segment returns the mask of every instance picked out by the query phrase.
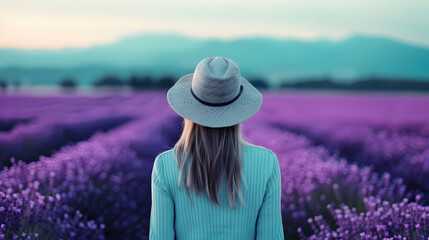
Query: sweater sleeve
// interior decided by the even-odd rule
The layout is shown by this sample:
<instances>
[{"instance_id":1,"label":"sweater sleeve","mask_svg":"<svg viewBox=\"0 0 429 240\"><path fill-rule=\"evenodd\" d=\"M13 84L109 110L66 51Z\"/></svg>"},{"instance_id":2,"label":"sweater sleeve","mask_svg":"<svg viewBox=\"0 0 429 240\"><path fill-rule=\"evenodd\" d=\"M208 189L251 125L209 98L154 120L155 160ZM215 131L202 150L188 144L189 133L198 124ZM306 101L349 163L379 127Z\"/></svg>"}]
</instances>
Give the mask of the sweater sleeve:
<instances>
[{"instance_id":1,"label":"sweater sleeve","mask_svg":"<svg viewBox=\"0 0 429 240\"><path fill-rule=\"evenodd\" d=\"M272 151L272 171L267 183L264 197L263 202L259 210L258 214L256 230L256 239L259 240L265 239L276 240L283 240L284 238L281 210L281 176L279 164L278 160L276 155Z\"/></svg>"},{"instance_id":2,"label":"sweater sleeve","mask_svg":"<svg viewBox=\"0 0 429 240\"><path fill-rule=\"evenodd\" d=\"M154 162L151 178L151 193L152 203L150 217L150 221L149 240L175 240L174 217L175 212L174 209L174 203L164 177L163 172L163 168L162 157L158 154Z\"/></svg>"}]
</instances>

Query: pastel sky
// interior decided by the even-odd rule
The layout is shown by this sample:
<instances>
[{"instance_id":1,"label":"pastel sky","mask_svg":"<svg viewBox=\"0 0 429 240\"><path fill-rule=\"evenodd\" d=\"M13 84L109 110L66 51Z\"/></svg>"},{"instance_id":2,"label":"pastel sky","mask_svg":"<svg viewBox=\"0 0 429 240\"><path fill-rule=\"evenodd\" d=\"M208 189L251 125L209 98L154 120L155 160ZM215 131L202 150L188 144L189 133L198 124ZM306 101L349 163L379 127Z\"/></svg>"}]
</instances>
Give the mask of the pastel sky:
<instances>
[{"instance_id":1,"label":"pastel sky","mask_svg":"<svg viewBox=\"0 0 429 240\"><path fill-rule=\"evenodd\" d=\"M82 47L111 42L125 36L148 32L175 32L190 36L202 38L218 38L227 39L260 35L285 38L313 39L317 38L340 39L353 34L365 34L389 37L421 45L429 46L429 0L217 0L213 1L203 0L15 0L0 0L0 47L57 49L67 47Z\"/></svg>"}]
</instances>

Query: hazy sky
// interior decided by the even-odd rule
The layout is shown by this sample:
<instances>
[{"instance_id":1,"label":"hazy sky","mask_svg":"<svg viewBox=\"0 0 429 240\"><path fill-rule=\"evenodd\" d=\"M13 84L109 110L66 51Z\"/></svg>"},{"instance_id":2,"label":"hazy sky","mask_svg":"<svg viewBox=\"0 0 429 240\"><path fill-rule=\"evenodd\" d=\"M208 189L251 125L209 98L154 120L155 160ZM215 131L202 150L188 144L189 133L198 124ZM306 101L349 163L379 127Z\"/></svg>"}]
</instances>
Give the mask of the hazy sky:
<instances>
[{"instance_id":1,"label":"hazy sky","mask_svg":"<svg viewBox=\"0 0 429 240\"><path fill-rule=\"evenodd\" d=\"M401 40L429 46L429 0L259 0L113 0L0 0L0 47L39 48L54 48L87 46L114 41L122 37L147 32L176 32L191 36L200 37L231 38L258 35L312 39L321 38L340 39L356 33L391 37Z\"/></svg>"}]
</instances>

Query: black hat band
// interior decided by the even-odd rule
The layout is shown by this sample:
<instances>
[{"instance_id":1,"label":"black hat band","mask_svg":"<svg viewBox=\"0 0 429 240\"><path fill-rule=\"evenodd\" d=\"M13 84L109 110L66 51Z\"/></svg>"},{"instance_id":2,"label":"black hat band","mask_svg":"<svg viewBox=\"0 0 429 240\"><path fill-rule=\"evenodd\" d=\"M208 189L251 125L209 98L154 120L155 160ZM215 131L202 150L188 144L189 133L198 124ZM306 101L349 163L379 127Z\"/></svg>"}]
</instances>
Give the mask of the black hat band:
<instances>
[{"instance_id":1,"label":"black hat band","mask_svg":"<svg viewBox=\"0 0 429 240\"><path fill-rule=\"evenodd\" d=\"M243 85L240 85L240 90L237 96L230 100L226 102L220 103L213 103L207 102L201 99L196 96L192 89L192 86L190 89L193 96L193 97L201 103L205 105L216 107L220 106L224 106L232 103L238 99L241 94L243 90Z\"/></svg>"}]
</instances>

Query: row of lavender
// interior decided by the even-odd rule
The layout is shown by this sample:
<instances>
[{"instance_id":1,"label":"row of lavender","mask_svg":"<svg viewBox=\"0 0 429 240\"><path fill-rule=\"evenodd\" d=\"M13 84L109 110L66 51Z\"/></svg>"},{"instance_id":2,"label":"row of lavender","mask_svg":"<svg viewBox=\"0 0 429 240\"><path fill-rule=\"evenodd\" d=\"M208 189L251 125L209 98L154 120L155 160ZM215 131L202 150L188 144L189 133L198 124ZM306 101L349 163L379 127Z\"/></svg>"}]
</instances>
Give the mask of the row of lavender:
<instances>
[{"instance_id":1,"label":"row of lavender","mask_svg":"<svg viewBox=\"0 0 429 240\"><path fill-rule=\"evenodd\" d=\"M306 135L316 144L320 144L344 157L350 162L355 162L362 166L372 166L375 171L380 173L388 172L394 176L403 178L407 186L414 191L419 191L424 194L429 192L429 98L420 96L406 97L402 96L390 97L346 97L340 98L319 96L314 99L302 99L292 107L287 98L270 99L266 104L272 110L267 115L266 121L280 130L284 130ZM280 112L276 111L277 106L281 106L285 109ZM425 200L429 201L429 196L425 196ZM322 107L325 103L330 108Z\"/></svg>"},{"instance_id":2,"label":"row of lavender","mask_svg":"<svg viewBox=\"0 0 429 240\"><path fill-rule=\"evenodd\" d=\"M89 119L86 135L94 134L88 139L84 139L76 144L69 144L65 136L64 145L50 157L42 156L36 161L26 163L12 159L12 167L3 169L0 173L0 239L146 239L148 235L150 208L150 177L154 157L175 139L179 119L168 110L166 102L160 94L145 94L147 95L120 99L108 98L98 104L99 99L87 99L86 107L77 112L74 105L70 108L60 108L64 112L57 111L49 118L35 116L37 123L30 122L18 125L18 129L32 129L38 134L20 134L26 131L12 129L2 135L17 135L13 140L19 139L25 142L29 138L33 140L36 136L42 141L56 141L59 134L54 131L44 131L52 121L62 126L65 122L65 114L76 118L76 124L70 124L72 130L85 132L79 119ZM106 132L93 130L101 126L92 122L92 118L102 119L104 117L109 119L123 115L133 119ZM80 99L65 99L56 98L54 104L63 105ZM33 105L40 99L26 98L42 116L44 112ZM11 143L9 151L19 153L21 147ZM14 107L8 111L9 116L19 115ZM47 107L47 113L56 109ZM53 146L40 146L47 149Z\"/></svg>"},{"instance_id":3,"label":"row of lavender","mask_svg":"<svg viewBox=\"0 0 429 240\"><path fill-rule=\"evenodd\" d=\"M326 147L313 145L311 139L288 132L281 132L277 128L266 123L266 113L261 113L260 118L265 123L246 125L245 132L250 139L258 144L267 146L277 153L279 159L282 175L282 211L286 237L293 239L301 238L318 239L354 239L361 238L382 239L386 237L392 237L413 239L412 236L429 237L429 207L417 204L421 200L421 195L410 194L400 178L392 178L389 173L378 174L369 167L360 167L356 164L350 164L344 159L330 153ZM412 199L412 203L407 202Z\"/></svg>"},{"instance_id":4,"label":"row of lavender","mask_svg":"<svg viewBox=\"0 0 429 240\"><path fill-rule=\"evenodd\" d=\"M421 192L422 194L429 193L429 138L412 133L394 131L387 129L376 129L366 126L358 126L350 124L317 123L311 124L302 123L290 124L274 120L271 124L279 130L297 132L306 136L312 140L314 144L320 144L344 157L350 162L354 162L362 166L370 166L379 173L388 172L393 176L403 178L406 185L412 190ZM428 195L425 201L429 200Z\"/></svg>"},{"instance_id":5,"label":"row of lavender","mask_svg":"<svg viewBox=\"0 0 429 240\"><path fill-rule=\"evenodd\" d=\"M106 132L133 120L145 118L146 113L144 110L146 105L150 104L153 96L158 96L158 94L153 92L149 92L144 95L138 95L131 98L122 96L82 97L64 97L60 96L46 97L30 97L16 96L2 97L0 105L0 147L2 151L0 155L0 167L10 165L9 159L12 157L28 162L37 161L41 155L47 156L51 155L63 146L68 144L86 140L97 132Z\"/></svg>"},{"instance_id":6,"label":"row of lavender","mask_svg":"<svg viewBox=\"0 0 429 240\"><path fill-rule=\"evenodd\" d=\"M344 117L331 120L339 113L313 112L304 114L291 109L275 114L267 114L266 121L280 130L293 132L305 135L312 140L314 144L320 144L343 157L362 166L371 166L377 173L389 172L393 177L402 177L409 189L419 192L425 196L424 201L429 201L429 164L429 136L424 131L429 125L429 112L426 108L429 104L429 98L403 99L399 102L395 99L384 99L380 100L374 99L362 108L359 102L353 102L354 98L343 100L350 109L337 109L338 111L343 110L342 114L349 117L356 113L356 109L361 108L359 114L359 122ZM378 101L384 102L383 108L379 109L377 114L370 103L379 104ZM284 100L268 101L268 105L280 104L285 107ZM405 105L410 109L414 109L415 113L401 112ZM318 102L325 102L332 99L319 97ZM387 123L381 128L383 120ZM403 120L395 122L395 118ZM404 120L409 117L409 123ZM396 115L388 115L393 112Z\"/></svg>"},{"instance_id":7,"label":"row of lavender","mask_svg":"<svg viewBox=\"0 0 429 240\"><path fill-rule=\"evenodd\" d=\"M347 160L349 167L370 170L374 176L381 175L381 179L390 179L408 190L400 193L406 193L402 198L399 194L385 198L372 194L368 195L358 190L349 199L341 197L339 201L332 200L324 208L325 212L313 213L314 217L307 220L312 232L310 239L356 239L381 239L385 238L398 239L425 239L429 237L429 208L428 204L429 184L429 140L427 132L429 125L429 97L378 97L372 96L364 98L354 96L350 97L302 96L290 97L274 96L265 101L263 122L274 129L270 136L275 136L276 131L283 132L283 136L292 132L306 138L315 147L320 148L339 159ZM308 174L321 176L320 171L326 173L330 170L321 168L313 169L318 163L313 163L311 168L300 169ZM295 172L294 176L285 175L287 186L298 178ZM357 186L359 182L368 178L360 176L352 186ZM288 160L284 172L291 168L292 160ZM347 192L354 187L346 185L341 192ZM299 227L300 236L304 237L305 228ZM330 186L336 189L341 189L341 185L335 183ZM374 184L370 188L376 190L379 185ZM349 179L355 174L349 174L345 179ZM286 149L278 147L279 153ZM347 180L338 180L343 184ZM287 155L294 153L287 150ZM290 142L284 144L290 146Z\"/></svg>"},{"instance_id":8,"label":"row of lavender","mask_svg":"<svg viewBox=\"0 0 429 240\"><path fill-rule=\"evenodd\" d=\"M118 97L86 99L44 99L52 105L40 104L33 111L16 111L28 105L24 99L3 99L11 104L22 101L22 106L9 108L9 115L19 119L47 119L40 121L36 136L42 140L50 138L53 142L61 140L43 129L49 128L50 120L63 127L67 119L76 119L69 129L80 131L83 125L90 126L84 132L90 139L78 139L79 143L59 148L58 152L49 157L41 157L35 162L26 164L22 162L2 171L0 177L0 236L9 237L15 235L22 239L147 239L150 204L150 174L154 157L165 146L172 146L180 131L180 119L168 106L162 93L126 98ZM282 209L286 238L337 239L400 237L427 237L429 209L418 203L420 196L410 193L400 178L395 178L385 172L378 174L368 167L350 163L345 159L331 152L328 146L315 146L310 135L305 136L279 129L279 123L272 119L281 119L282 126L290 127L289 123L291 115L284 114L285 103L277 96L267 96L259 113L243 124L244 136L254 143L274 150L278 155L282 173ZM96 132L97 126L91 119L109 119L113 118L128 119L109 127L107 132ZM12 136L17 133L27 131L15 129L30 127L34 120L29 120L1 134ZM21 153L16 143L9 146L11 155ZM61 113L54 106L65 106L57 101L68 101L67 106ZM40 145L25 154L31 154L40 147L52 151L52 146ZM65 136L63 141L57 144L64 145L69 140ZM22 134L17 139L26 139L28 135ZM296 104L301 99L297 98L292 103ZM39 117L45 113L52 116ZM82 124L81 119L89 120Z\"/></svg>"}]
</instances>

